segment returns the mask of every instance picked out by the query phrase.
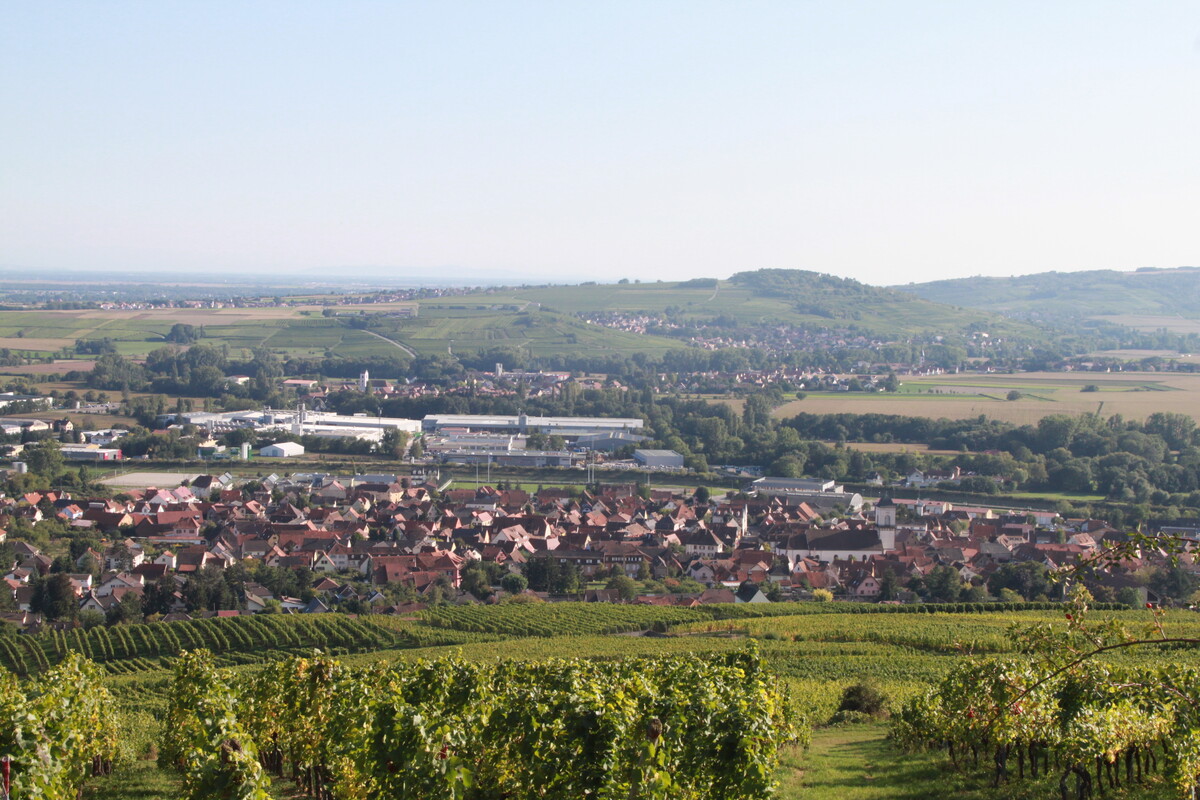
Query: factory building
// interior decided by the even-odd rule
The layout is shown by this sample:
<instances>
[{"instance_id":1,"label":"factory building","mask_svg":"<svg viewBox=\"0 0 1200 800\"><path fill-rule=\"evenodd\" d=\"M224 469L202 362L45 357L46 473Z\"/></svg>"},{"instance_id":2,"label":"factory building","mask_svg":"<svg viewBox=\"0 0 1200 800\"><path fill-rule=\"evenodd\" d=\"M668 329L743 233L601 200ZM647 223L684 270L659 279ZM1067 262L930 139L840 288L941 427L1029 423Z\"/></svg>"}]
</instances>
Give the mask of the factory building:
<instances>
[{"instance_id":1,"label":"factory building","mask_svg":"<svg viewBox=\"0 0 1200 800\"><path fill-rule=\"evenodd\" d=\"M450 429L460 432L483 433L499 433L523 435L539 433L573 439L592 434L642 430L644 426L643 420L632 418L572 417L546 417L525 415L473 415L429 414L422 421L422 429L428 433L435 433Z\"/></svg>"},{"instance_id":2,"label":"factory building","mask_svg":"<svg viewBox=\"0 0 1200 800\"><path fill-rule=\"evenodd\" d=\"M673 450L636 449L633 454L634 459L639 465L653 469L682 469L684 465L684 456Z\"/></svg>"}]
</instances>

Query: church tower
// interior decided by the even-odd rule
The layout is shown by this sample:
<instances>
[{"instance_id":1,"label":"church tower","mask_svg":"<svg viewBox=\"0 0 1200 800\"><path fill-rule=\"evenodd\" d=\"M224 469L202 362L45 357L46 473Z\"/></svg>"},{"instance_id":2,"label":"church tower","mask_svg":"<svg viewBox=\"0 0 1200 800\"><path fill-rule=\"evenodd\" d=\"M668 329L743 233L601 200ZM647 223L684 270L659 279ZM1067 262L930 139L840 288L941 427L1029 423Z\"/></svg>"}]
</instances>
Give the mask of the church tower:
<instances>
[{"instance_id":1,"label":"church tower","mask_svg":"<svg viewBox=\"0 0 1200 800\"><path fill-rule=\"evenodd\" d=\"M895 549L896 529L896 517L897 507L891 497L883 497L874 506L875 522L880 540L884 551L889 551Z\"/></svg>"}]
</instances>

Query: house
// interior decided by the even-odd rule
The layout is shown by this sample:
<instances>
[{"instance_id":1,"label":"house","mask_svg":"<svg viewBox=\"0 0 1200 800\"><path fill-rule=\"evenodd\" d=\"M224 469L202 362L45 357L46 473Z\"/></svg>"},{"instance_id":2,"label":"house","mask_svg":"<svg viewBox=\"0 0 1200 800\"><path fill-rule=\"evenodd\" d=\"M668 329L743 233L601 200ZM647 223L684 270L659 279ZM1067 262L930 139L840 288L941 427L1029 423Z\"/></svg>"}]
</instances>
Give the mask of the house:
<instances>
[{"instance_id":1,"label":"house","mask_svg":"<svg viewBox=\"0 0 1200 800\"><path fill-rule=\"evenodd\" d=\"M769 603L770 601L757 586L750 582L744 582L734 594L736 603L740 604L747 603Z\"/></svg>"},{"instance_id":2,"label":"house","mask_svg":"<svg viewBox=\"0 0 1200 800\"><path fill-rule=\"evenodd\" d=\"M930 470L926 472L915 470L906 477L906 483L909 487L920 488L935 486L940 483L957 483L962 477L961 469L956 466L948 470Z\"/></svg>"},{"instance_id":3,"label":"house","mask_svg":"<svg viewBox=\"0 0 1200 800\"><path fill-rule=\"evenodd\" d=\"M123 594L122 590L135 590L140 594L144 587L144 577L140 575L121 573L106 577L94 590L95 595L102 598L114 594Z\"/></svg>"},{"instance_id":4,"label":"house","mask_svg":"<svg viewBox=\"0 0 1200 800\"><path fill-rule=\"evenodd\" d=\"M131 569L139 566L145 561L145 554L142 548L129 539L105 549L103 556L104 569L109 570Z\"/></svg>"},{"instance_id":5,"label":"house","mask_svg":"<svg viewBox=\"0 0 1200 800\"><path fill-rule=\"evenodd\" d=\"M218 494L232 483L232 476L227 473L220 476L206 475L200 475L192 481L189 488L192 494L197 498L206 499L211 497L214 493Z\"/></svg>"},{"instance_id":6,"label":"house","mask_svg":"<svg viewBox=\"0 0 1200 800\"><path fill-rule=\"evenodd\" d=\"M724 604L737 602L737 599L733 591L726 587L714 587L706 590L699 595L697 599L700 604Z\"/></svg>"},{"instance_id":7,"label":"house","mask_svg":"<svg viewBox=\"0 0 1200 800\"><path fill-rule=\"evenodd\" d=\"M683 533L679 535L679 539L684 548L687 555L695 556L712 557L717 555L725 549L725 545L711 530L702 529L691 533Z\"/></svg>"},{"instance_id":8,"label":"house","mask_svg":"<svg viewBox=\"0 0 1200 800\"><path fill-rule=\"evenodd\" d=\"M872 599L878 597L881 592L881 585L879 580L872 574L865 574L849 582L849 594L855 598L868 599Z\"/></svg>"}]
</instances>

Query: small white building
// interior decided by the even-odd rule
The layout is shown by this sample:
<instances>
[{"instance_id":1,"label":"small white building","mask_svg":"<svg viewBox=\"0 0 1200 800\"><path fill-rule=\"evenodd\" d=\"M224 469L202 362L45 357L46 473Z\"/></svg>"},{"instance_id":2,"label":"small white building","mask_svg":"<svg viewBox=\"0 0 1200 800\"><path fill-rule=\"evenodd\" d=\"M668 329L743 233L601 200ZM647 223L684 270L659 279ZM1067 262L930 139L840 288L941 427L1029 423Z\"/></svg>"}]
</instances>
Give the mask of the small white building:
<instances>
[{"instance_id":1,"label":"small white building","mask_svg":"<svg viewBox=\"0 0 1200 800\"><path fill-rule=\"evenodd\" d=\"M297 443L291 442L281 442L260 448L260 456L284 458L296 457L304 454L305 450L303 446Z\"/></svg>"}]
</instances>

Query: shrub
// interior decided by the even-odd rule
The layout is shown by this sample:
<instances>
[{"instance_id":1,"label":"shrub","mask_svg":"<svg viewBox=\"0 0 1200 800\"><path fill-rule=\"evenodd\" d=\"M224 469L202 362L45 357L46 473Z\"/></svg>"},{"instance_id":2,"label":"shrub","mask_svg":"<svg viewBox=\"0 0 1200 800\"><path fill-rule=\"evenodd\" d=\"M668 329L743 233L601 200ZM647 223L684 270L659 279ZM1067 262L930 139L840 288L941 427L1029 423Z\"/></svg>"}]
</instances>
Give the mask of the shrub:
<instances>
[{"instance_id":1,"label":"shrub","mask_svg":"<svg viewBox=\"0 0 1200 800\"><path fill-rule=\"evenodd\" d=\"M886 695L874 684L867 682L860 682L847 687L844 691L838 708L838 712L858 712L865 715L878 715L885 710L887 699Z\"/></svg>"},{"instance_id":2,"label":"shrub","mask_svg":"<svg viewBox=\"0 0 1200 800\"><path fill-rule=\"evenodd\" d=\"M541 598L535 595L526 594L519 594L509 595L502 598L499 603L503 605L522 604L533 604L543 602Z\"/></svg>"}]
</instances>

